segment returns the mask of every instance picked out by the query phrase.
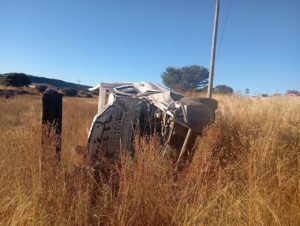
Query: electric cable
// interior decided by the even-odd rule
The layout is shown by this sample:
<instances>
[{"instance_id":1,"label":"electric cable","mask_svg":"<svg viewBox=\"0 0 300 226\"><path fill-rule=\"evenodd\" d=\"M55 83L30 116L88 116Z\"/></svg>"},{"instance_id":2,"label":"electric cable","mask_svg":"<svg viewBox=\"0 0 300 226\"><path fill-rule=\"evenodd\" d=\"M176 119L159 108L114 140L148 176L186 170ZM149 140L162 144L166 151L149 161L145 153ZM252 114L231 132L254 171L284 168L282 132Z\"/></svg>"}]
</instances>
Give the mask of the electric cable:
<instances>
[{"instance_id":1,"label":"electric cable","mask_svg":"<svg viewBox=\"0 0 300 226\"><path fill-rule=\"evenodd\" d=\"M227 25L227 24L229 17L231 11L232 5L233 0L230 0L226 15L224 26L222 31L221 36L220 42L217 52L217 56L215 57L218 57L220 53L222 45L225 32Z\"/></svg>"}]
</instances>

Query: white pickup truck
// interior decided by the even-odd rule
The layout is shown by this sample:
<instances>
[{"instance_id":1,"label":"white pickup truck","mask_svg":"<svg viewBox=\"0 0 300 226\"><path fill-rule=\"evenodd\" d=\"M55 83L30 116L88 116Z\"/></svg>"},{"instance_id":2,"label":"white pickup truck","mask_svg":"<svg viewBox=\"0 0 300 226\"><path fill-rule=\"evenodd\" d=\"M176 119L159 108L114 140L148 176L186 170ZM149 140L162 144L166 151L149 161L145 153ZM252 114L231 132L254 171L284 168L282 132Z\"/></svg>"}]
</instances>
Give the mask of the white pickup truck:
<instances>
[{"instance_id":1,"label":"white pickup truck","mask_svg":"<svg viewBox=\"0 0 300 226\"><path fill-rule=\"evenodd\" d=\"M164 150L173 150L172 155L177 165L190 160L193 154L193 148L197 135L200 135L204 127L210 122L214 120L215 111L218 105L216 100L208 98L197 98L185 97L158 84L147 82L125 82L121 83L102 83L90 90L99 89L99 97L98 112L94 118L92 125L89 132L88 145L88 156L92 161L95 168L101 163L100 159L103 158L115 161L118 159L121 151L130 152L134 155L134 149L132 145L133 135L137 134L142 136L156 134L160 137L162 145L169 148Z\"/></svg>"}]
</instances>

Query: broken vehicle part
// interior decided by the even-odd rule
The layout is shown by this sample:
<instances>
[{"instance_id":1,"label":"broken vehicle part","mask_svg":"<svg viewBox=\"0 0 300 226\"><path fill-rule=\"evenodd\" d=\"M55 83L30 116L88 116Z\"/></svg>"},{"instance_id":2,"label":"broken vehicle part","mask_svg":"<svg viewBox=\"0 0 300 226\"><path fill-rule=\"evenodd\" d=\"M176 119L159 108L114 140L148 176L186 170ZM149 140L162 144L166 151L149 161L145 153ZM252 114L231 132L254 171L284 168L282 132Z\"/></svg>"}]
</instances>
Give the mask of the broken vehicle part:
<instances>
[{"instance_id":1,"label":"broken vehicle part","mask_svg":"<svg viewBox=\"0 0 300 226\"><path fill-rule=\"evenodd\" d=\"M178 166L182 162L189 161L193 155L192 148L196 141L196 137L201 134L202 130L209 122L214 120L215 114L218 104L216 100L208 98L197 98L185 97L158 84L148 82L126 83L102 83L92 89L99 89L99 93L98 112L94 118L89 132L88 143L88 155L92 163L95 168L101 167L103 161L113 162L118 159L121 151L128 152L132 152L132 137L135 131L139 131L140 135L148 135L157 134L165 148L164 155L168 150L172 150L172 155Z\"/></svg>"}]
</instances>

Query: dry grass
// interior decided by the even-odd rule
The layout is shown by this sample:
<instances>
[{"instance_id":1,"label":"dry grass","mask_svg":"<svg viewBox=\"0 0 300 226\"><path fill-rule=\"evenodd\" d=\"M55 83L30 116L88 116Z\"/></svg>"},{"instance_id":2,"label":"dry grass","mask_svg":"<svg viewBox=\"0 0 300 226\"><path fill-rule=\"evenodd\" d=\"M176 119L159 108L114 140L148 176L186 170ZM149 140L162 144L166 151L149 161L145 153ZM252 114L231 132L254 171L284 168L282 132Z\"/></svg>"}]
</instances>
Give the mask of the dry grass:
<instances>
[{"instance_id":1,"label":"dry grass","mask_svg":"<svg viewBox=\"0 0 300 226\"><path fill-rule=\"evenodd\" d=\"M300 99L280 97L276 98L256 99L237 97L218 97L219 107L215 124L208 127L203 138L199 140L198 149L190 167L183 172L175 174L170 163L162 159L159 152L160 148L154 137L150 143L140 142L135 160L123 155L117 170L120 181L117 193L113 191L114 186L109 184L95 184L88 171L75 167L72 151L78 144L86 145L87 131L97 108L95 99L64 99L62 159L61 164L52 165L58 170L48 172L46 190L42 185L43 180L39 174L40 142L41 101L39 96L17 96L7 100L0 98L0 225L300 225L300 185L299 181L300 147Z\"/></svg>"}]
</instances>

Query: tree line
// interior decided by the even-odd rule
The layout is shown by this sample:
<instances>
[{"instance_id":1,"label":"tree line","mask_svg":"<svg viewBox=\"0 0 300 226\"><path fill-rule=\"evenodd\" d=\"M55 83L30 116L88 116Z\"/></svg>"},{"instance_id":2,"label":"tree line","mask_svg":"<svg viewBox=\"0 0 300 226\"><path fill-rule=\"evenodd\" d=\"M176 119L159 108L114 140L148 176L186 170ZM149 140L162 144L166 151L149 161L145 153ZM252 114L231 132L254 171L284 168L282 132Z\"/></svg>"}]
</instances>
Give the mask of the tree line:
<instances>
[{"instance_id":1,"label":"tree line","mask_svg":"<svg viewBox=\"0 0 300 226\"><path fill-rule=\"evenodd\" d=\"M172 67L167 67L161 75L162 80L165 86L177 91L182 92L187 92L194 91L198 92L207 90L207 88L209 73L208 69L202 66L198 65L191 65L189 66L185 66L180 68ZM214 88L214 92L224 94L232 94L234 90L230 87L226 85L219 85Z\"/></svg>"}]
</instances>

